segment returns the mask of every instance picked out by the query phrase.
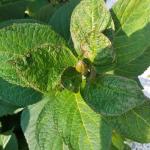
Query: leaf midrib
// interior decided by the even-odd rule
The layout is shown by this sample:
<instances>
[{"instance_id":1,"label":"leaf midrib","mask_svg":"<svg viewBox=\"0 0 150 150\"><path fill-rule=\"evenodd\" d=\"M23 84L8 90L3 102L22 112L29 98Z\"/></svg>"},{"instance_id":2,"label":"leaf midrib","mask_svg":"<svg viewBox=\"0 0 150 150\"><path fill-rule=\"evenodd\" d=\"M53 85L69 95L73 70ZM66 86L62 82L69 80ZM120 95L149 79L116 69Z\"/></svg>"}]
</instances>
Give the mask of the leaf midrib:
<instances>
[{"instance_id":1,"label":"leaf midrib","mask_svg":"<svg viewBox=\"0 0 150 150\"><path fill-rule=\"evenodd\" d=\"M92 145L90 141L90 139L88 135L88 133L84 124L84 123L81 113L82 115L78 102L78 98L76 93L75 95L75 99L77 106L77 108L79 112L82 123L85 130L85 132L89 141L91 149L90 147L90 149L93 150L95 150L91 148L94 147Z\"/></svg>"},{"instance_id":2,"label":"leaf midrib","mask_svg":"<svg viewBox=\"0 0 150 150\"><path fill-rule=\"evenodd\" d=\"M141 115L140 117L140 113L139 115L136 111L132 110L132 111L137 117L138 118L142 120L146 125L150 127L150 123L148 122L147 121L146 119L145 121L144 117L143 119Z\"/></svg>"}]
</instances>

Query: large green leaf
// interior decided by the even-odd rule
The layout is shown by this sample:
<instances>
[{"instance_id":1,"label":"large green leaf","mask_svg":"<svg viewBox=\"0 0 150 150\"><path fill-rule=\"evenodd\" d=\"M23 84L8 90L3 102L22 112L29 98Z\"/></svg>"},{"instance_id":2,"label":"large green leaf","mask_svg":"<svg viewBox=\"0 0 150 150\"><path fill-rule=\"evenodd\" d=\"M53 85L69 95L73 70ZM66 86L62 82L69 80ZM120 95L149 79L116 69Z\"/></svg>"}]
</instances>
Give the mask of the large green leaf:
<instances>
[{"instance_id":1,"label":"large green leaf","mask_svg":"<svg viewBox=\"0 0 150 150\"><path fill-rule=\"evenodd\" d=\"M109 64L112 64L114 60L114 56L115 56L111 42L102 32L103 32L108 28L113 28L113 23L109 12L105 6L105 4L103 0L98 0L100 1L94 0L84 0L80 2L80 3L75 9L73 12L71 20L71 35L73 40L74 46L76 50L79 55L90 59L93 63L98 71L104 70L100 67L108 66L106 67L112 66Z\"/></svg>"},{"instance_id":2,"label":"large green leaf","mask_svg":"<svg viewBox=\"0 0 150 150\"><path fill-rule=\"evenodd\" d=\"M96 79L92 80L87 80L87 82L83 87L81 91L83 97L88 104L90 106L97 112L106 115L120 115L130 110L139 105L143 104L147 98L143 95L142 91L138 85L134 80L132 80L122 77L110 75L101 75L103 76L98 76Z\"/></svg>"},{"instance_id":3,"label":"large green leaf","mask_svg":"<svg viewBox=\"0 0 150 150\"><path fill-rule=\"evenodd\" d=\"M70 40L70 20L72 12L75 7L80 1L81 0L70 0L69 2L65 2L67 3L65 4L56 11L52 17L49 22L49 24L51 24L54 30L62 35L67 41Z\"/></svg>"},{"instance_id":4,"label":"large green leaf","mask_svg":"<svg viewBox=\"0 0 150 150\"><path fill-rule=\"evenodd\" d=\"M149 16L150 8L150 4L149 0L143 0L145 1L137 0L119 0L113 8L112 10L112 14L115 24L116 31L114 37L115 35L114 42L114 47L117 54L117 64L120 65L126 64L143 54L143 53L150 45L150 43L148 39L150 38L150 14Z\"/></svg>"},{"instance_id":5,"label":"large green leaf","mask_svg":"<svg viewBox=\"0 0 150 150\"><path fill-rule=\"evenodd\" d=\"M108 150L110 145L111 139L111 130L98 114L97 114L88 107L81 97L79 93L77 94L72 93L68 91L65 90L61 92L56 94L53 103L53 105L50 101L48 109L52 111L57 128L60 134L63 138L66 144L73 149L80 150L88 150L86 149L93 150ZM42 137L38 137L41 138L42 140Z\"/></svg>"},{"instance_id":6,"label":"large green leaf","mask_svg":"<svg viewBox=\"0 0 150 150\"><path fill-rule=\"evenodd\" d=\"M58 149L66 149L66 145L65 148L62 148L62 138L64 143L68 146L70 150L74 149L77 150L108 150L111 143L111 129L104 121L101 117L90 109L82 99L80 95L65 90L57 93L49 98L50 100L44 104L42 104L43 100L35 106L31 106L28 110L24 111L22 118L22 127L28 142L30 149L34 150L36 144L41 150Z\"/></svg>"},{"instance_id":7,"label":"large green leaf","mask_svg":"<svg viewBox=\"0 0 150 150\"><path fill-rule=\"evenodd\" d=\"M111 18L110 14L106 8L104 3L103 0L95 1L97 0L84 0L80 2L74 10L72 14L71 21L71 34L74 44L75 47L79 55L80 54L81 56L82 52L80 49L81 45L83 40L87 40L85 39L94 32L95 34L96 32L98 36L99 34L99 33L105 30L111 23Z\"/></svg>"},{"instance_id":8,"label":"large green leaf","mask_svg":"<svg viewBox=\"0 0 150 150\"><path fill-rule=\"evenodd\" d=\"M115 73L115 74L128 77L133 79L137 79L139 75L141 75L150 65L150 46L141 56L137 58L133 61L128 64L121 67L116 68Z\"/></svg>"},{"instance_id":9,"label":"large green leaf","mask_svg":"<svg viewBox=\"0 0 150 150\"><path fill-rule=\"evenodd\" d=\"M114 17L119 20L114 20L115 22L117 35L122 34L122 29L128 36L142 28L149 23L150 19L149 13L150 7L149 7L150 5L149 0L139 1L141 0L118 0L116 4L114 5L113 9ZM143 9L144 8L146 9Z\"/></svg>"},{"instance_id":10,"label":"large green leaf","mask_svg":"<svg viewBox=\"0 0 150 150\"><path fill-rule=\"evenodd\" d=\"M18 150L18 145L16 137L13 133L9 132L8 133L4 135L0 135L0 150L13 150L11 149L15 150Z\"/></svg>"},{"instance_id":11,"label":"large green leaf","mask_svg":"<svg viewBox=\"0 0 150 150\"><path fill-rule=\"evenodd\" d=\"M131 139L135 141L137 141L141 143L149 143L150 141L150 107L150 103L148 100L146 103L124 114L120 116L116 117L106 117L107 121L109 121L109 122L119 133L127 138Z\"/></svg>"},{"instance_id":12,"label":"large green leaf","mask_svg":"<svg viewBox=\"0 0 150 150\"><path fill-rule=\"evenodd\" d=\"M51 102L47 102L49 103L46 103L41 112L38 118L36 125L36 129L35 134L36 132L36 138L37 138L40 149L41 150L45 150L54 149L58 150L67 149L67 145L66 147L63 141L63 139L60 135L55 124L55 120L52 118L54 117L52 112L51 111L52 107ZM63 147L65 146L66 148Z\"/></svg>"},{"instance_id":13,"label":"large green leaf","mask_svg":"<svg viewBox=\"0 0 150 150\"><path fill-rule=\"evenodd\" d=\"M59 135L57 129L55 128L51 113L46 111L44 111L48 109L49 105L47 105L47 103L48 99L46 97L45 99L38 103L28 107L28 108L24 110L21 119L21 126L25 135L29 148L29 150L47 150L51 149L58 150L68 150L63 147L65 146L62 141L62 140ZM38 141L37 134L37 124L43 128L38 129L39 130L44 132L41 132L40 137L42 136L44 138L40 140L42 141ZM40 125L39 124L39 117L41 120Z\"/></svg>"},{"instance_id":14,"label":"large green leaf","mask_svg":"<svg viewBox=\"0 0 150 150\"><path fill-rule=\"evenodd\" d=\"M67 47L65 42L61 37L52 30L50 26L45 25L37 23L15 23L10 25L9 25L0 29L0 77L4 78L10 82L32 87L41 91L47 91L53 88L56 88L60 81L61 75L64 69L75 64L76 60L74 56Z\"/></svg>"},{"instance_id":15,"label":"large green leaf","mask_svg":"<svg viewBox=\"0 0 150 150\"><path fill-rule=\"evenodd\" d=\"M15 107L26 107L24 106L30 105L37 102L42 99L42 94L34 90L34 89L22 87L14 84L11 84L1 78L0 79L0 97L3 101L4 102L9 104Z\"/></svg>"}]
</instances>

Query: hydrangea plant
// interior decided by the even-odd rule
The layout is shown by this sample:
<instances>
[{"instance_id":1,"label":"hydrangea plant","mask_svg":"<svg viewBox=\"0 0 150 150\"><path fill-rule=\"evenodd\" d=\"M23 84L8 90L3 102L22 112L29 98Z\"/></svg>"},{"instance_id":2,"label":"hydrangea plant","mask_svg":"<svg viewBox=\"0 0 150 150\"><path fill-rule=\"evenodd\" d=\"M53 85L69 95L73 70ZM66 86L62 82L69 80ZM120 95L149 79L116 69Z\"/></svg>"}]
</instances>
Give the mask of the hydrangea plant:
<instances>
[{"instance_id":1,"label":"hydrangea plant","mask_svg":"<svg viewBox=\"0 0 150 150\"><path fill-rule=\"evenodd\" d=\"M90 0L50 1L42 0L8 1L2 0L0 4L0 9L6 10L11 6L15 7L17 14L13 16L12 9L9 10L9 16L6 16L0 12L0 104L1 128L0 133L6 136L0 135L0 149L4 149L7 145L15 150L21 150L25 149L34 150L123 150L130 149L125 141L133 140L142 143L150 143L150 104L149 97L150 93L149 88L149 68L142 76L141 74L147 69L150 64L150 13L150 5L149 0L119 0L112 8L107 5L104 0ZM16 5L23 6L18 12ZM7 123L11 124L8 128ZM9 17L14 20L8 20ZM4 139L8 139L6 143Z\"/></svg>"}]
</instances>

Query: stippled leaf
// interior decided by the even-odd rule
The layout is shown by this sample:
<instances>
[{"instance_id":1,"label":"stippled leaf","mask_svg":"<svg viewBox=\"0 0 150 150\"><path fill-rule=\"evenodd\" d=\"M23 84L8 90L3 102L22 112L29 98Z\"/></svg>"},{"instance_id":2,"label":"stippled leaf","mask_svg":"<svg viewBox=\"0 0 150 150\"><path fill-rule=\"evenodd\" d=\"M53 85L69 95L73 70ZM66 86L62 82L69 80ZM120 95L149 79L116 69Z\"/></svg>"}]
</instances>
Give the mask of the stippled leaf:
<instances>
[{"instance_id":1,"label":"stippled leaf","mask_svg":"<svg viewBox=\"0 0 150 150\"><path fill-rule=\"evenodd\" d=\"M66 47L65 42L61 37L52 30L50 26L45 25L36 23L15 23L10 25L9 25L0 29L0 58L1 56L0 63L0 76L10 82L32 87L41 91L47 91L50 89L54 88L58 85L60 81L61 75L64 69L75 64L76 60L70 50Z\"/></svg>"},{"instance_id":2,"label":"stippled leaf","mask_svg":"<svg viewBox=\"0 0 150 150\"><path fill-rule=\"evenodd\" d=\"M94 66L97 72L103 72L108 70L113 67L113 65L115 61L115 53L112 46L111 42L104 34L100 33L99 34L95 33L89 35L89 36L84 39L84 37L80 42L80 50L82 51L83 55L83 57L90 59L90 60Z\"/></svg>"},{"instance_id":3,"label":"stippled leaf","mask_svg":"<svg viewBox=\"0 0 150 150\"><path fill-rule=\"evenodd\" d=\"M111 23L111 18L110 14L106 8L104 2L101 0L98 1L94 0L84 0L80 2L74 10L72 14L71 21L71 34L74 44L75 47L78 53L78 54L82 54L82 52L80 49L80 45L82 41L82 40L86 40L87 37L91 34L95 32L96 33L97 31L97 34L105 30ZM105 17L105 21L104 19Z\"/></svg>"},{"instance_id":4,"label":"stippled leaf","mask_svg":"<svg viewBox=\"0 0 150 150\"><path fill-rule=\"evenodd\" d=\"M84 0L79 3L79 4L75 9L73 12L71 20L71 34L75 49L79 55L90 59L93 63L98 72L102 71L107 68L108 69L114 61L115 56L111 42L103 33L106 29L111 27L113 30L113 22L111 18L110 14L105 5L103 0L96 1L96 0Z\"/></svg>"},{"instance_id":5,"label":"stippled leaf","mask_svg":"<svg viewBox=\"0 0 150 150\"><path fill-rule=\"evenodd\" d=\"M78 150L88 150L86 149L93 150L108 150L110 145L111 137L111 130L107 124L102 120L102 118L88 107L79 94L79 93L75 94L71 92L65 90L61 92L60 92L55 95L53 99L53 103L52 104L52 99L49 103L49 108L47 105L47 109L52 112L54 116L54 120L57 127L58 131L63 138L65 142L70 148ZM39 136L41 139L43 138Z\"/></svg>"},{"instance_id":6,"label":"stippled leaf","mask_svg":"<svg viewBox=\"0 0 150 150\"><path fill-rule=\"evenodd\" d=\"M108 150L111 143L111 129L104 121L101 117L90 109L82 99L80 95L65 90L61 92L58 92L50 97L48 97L49 101L47 102L42 101L34 106L29 107L29 109L24 111L22 118L22 127L29 145L30 145L30 149L34 150L34 149L38 147L42 150L57 149L59 150L66 149L66 146L62 146L62 139L65 144L63 145L67 145L69 149L84 150ZM37 112L38 109L38 114Z\"/></svg>"}]
</instances>

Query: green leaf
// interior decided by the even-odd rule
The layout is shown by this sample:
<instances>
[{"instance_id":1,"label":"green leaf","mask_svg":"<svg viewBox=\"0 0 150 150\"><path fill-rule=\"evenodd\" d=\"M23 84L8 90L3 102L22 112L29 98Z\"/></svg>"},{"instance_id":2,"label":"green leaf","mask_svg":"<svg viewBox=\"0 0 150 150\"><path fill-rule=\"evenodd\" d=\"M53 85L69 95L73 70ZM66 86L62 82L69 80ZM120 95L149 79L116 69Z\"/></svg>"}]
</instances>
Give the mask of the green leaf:
<instances>
[{"instance_id":1,"label":"green leaf","mask_svg":"<svg viewBox=\"0 0 150 150\"><path fill-rule=\"evenodd\" d=\"M2 5L0 5L0 21L2 21L10 19L22 19L28 17L35 17L41 8L42 8L48 5L49 4L48 0L12 0L8 1L2 2Z\"/></svg>"},{"instance_id":2,"label":"green leaf","mask_svg":"<svg viewBox=\"0 0 150 150\"><path fill-rule=\"evenodd\" d=\"M42 99L42 94L39 92L38 92L31 88L27 88L23 87L13 84L9 83L1 78L0 79L0 99L2 99L5 104L5 106L10 105L12 109L13 108L20 107L24 107L28 105L30 105L37 102ZM9 107L8 108L9 110Z\"/></svg>"},{"instance_id":3,"label":"green leaf","mask_svg":"<svg viewBox=\"0 0 150 150\"><path fill-rule=\"evenodd\" d=\"M90 109L84 102L79 94L75 94L71 92L64 90L65 91L55 93L57 94L48 96L48 101L44 102L44 100L40 102L33 106L31 106L23 112L21 125L28 143L31 150L37 149L37 147L42 150L56 149L60 150L64 149L68 146L69 149L82 150L108 150L111 143L111 129L104 121L101 117Z\"/></svg>"},{"instance_id":4,"label":"green leaf","mask_svg":"<svg viewBox=\"0 0 150 150\"><path fill-rule=\"evenodd\" d=\"M47 102L48 100L46 97L45 99L38 103L28 107L28 108L24 110L21 119L21 126L25 135L29 148L29 150L47 150L51 149L64 150L62 149L66 150L68 149L63 148L64 145L61 138L60 137L57 130L54 126L54 123L52 118L52 114L44 110L48 108ZM39 119L41 119L41 123L40 123L42 127L40 130L44 131L39 135L43 137L44 138L40 140L42 141L38 141L37 134L37 127L39 124Z\"/></svg>"},{"instance_id":5,"label":"green leaf","mask_svg":"<svg viewBox=\"0 0 150 150\"><path fill-rule=\"evenodd\" d=\"M104 76L99 76L95 79L91 80L87 80L87 82L83 88L82 88L81 92L83 96L83 97L89 106L90 106L97 112L106 115L120 115L132 109L137 106L142 104L145 102L146 98L143 94L143 93L137 83L133 80L128 79L123 77L110 75L102 75Z\"/></svg>"},{"instance_id":6,"label":"green leaf","mask_svg":"<svg viewBox=\"0 0 150 150\"><path fill-rule=\"evenodd\" d=\"M115 25L116 31L114 37L114 47L117 54L117 64L120 65L127 64L143 54L143 53L150 45L150 43L148 39L150 38L150 14L149 16L150 9L150 5L149 0L143 0L145 1L137 0L119 0L113 8L112 10L112 14Z\"/></svg>"},{"instance_id":7,"label":"green leaf","mask_svg":"<svg viewBox=\"0 0 150 150\"><path fill-rule=\"evenodd\" d=\"M8 20L0 23L0 29L6 27L6 26L10 26L14 24L15 23L42 23L37 21L38 20L30 19L10 19L12 20Z\"/></svg>"},{"instance_id":8,"label":"green leaf","mask_svg":"<svg viewBox=\"0 0 150 150\"><path fill-rule=\"evenodd\" d=\"M108 68L114 61L115 56L111 42L102 32L103 32L108 28L113 28L113 24L110 13L109 12L105 6L105 5L104 1L100 0L99 1L93 0L84 0L80 2L80 3L75 9L73 12L71 20L71 34L73 41L75 49L79 55L90 59L93 63L95 67L99 72L103 70L104 68Z\"/></svg>"},{"instance_id":9,"label":"green leaf","mask_svg":"<svg viewBox=\"0 0 150 150\"><path fill-rule=\"evenodd\" d=\"M113 128L122 135L134 141L136 141L142 143L149 143L150 141L150 106L150 102L148 101L144 104L120 116L116 117L107 117L105 116L106 119Z\"/></svg>"},{"instance_id":10,"label":"green leaf","mask_svg":"<svg viewBox=\"0 0 150 150\"><path fill-rule=\"evenodd\" d=\"M61 35L68 41L69 41L71 37L70 34L70 21L72 12L76 6L80 1L81 0L70 0L69 2L65 2L67 3L65 4L56 11L50 20L49 23L53 28L53 29Z\"/></svg>"},{"instance_id":11,"label":"green leaf","mask_svg":"<svg viewBox=\"0 0 150 150\"><path fill-rule=\"evenodd\" d=\"M51 107L51 102L47 102L49 103L46 103L41 112L38 118L36 126L36 136L40 149L41 150L47 150L52 149L56 150L69 149L66 147L69 147L63 142L63 138L60 135L55 124L55 120L52 118L54 117L52 111L51 113L52 105ZM64 148L65 146L66 148Z\"/></svg>"},{"instance_id":12,"label":"green leaf","mask_svg":"<svg viewBox=\"0 0 150 150\"><path fill-rule=\"evenodd\" d=\"M10 82L19 84L24 86L28 86L43 92L56 88L60 81L61 75L65 68L72 66L76 63L76 59L70 50L66 45L65 41L57 34L52 30L50 26L45 25L37 23L14 23L14 24L4 27L0 29L0 68L0 77Z\"/></svg>"},{"instance_id":13,"label":"green leaf","mask_svg":"<svg viewBox=\"0 0 150 150\"><path fill-rule=\"evenodd\" d=\"M83 57L90 59L90 60L93 64L97 72L102 72L110 70L112 68L115 61L115 54L113 50L113 48L111 42L104 34L100 33L99 34L93 33L92 35L92 32L89 36L84 39L84 36L80 43L81 45L80 49L83 53Z\"/></svg>"},{"instance_id":14,"label":"green leaf","mask_svg":"<svg viewBox=\"0 0 150 150\"><path fill-rule=\"evenodd\" d=\"M139 75L140 75L149 67L150 63L150 46L141 56L137 58L133 61L128 64L121 67L116 68L115 73L115 74L127 77L134 79L136 79L137 80Z\"/></svg>"},{"instance_id":15,"label":"green leaf","mask_svg":"<svg viewBox=\"0 0 150 150\"><path fill-rule=\"evenodd\" d=\"M42 99L42 94L40 92L36 91L35 90L31 88L27 88L23 87L13 84L9 83L1 78L0 79L0 116L3 116L8 114L12 114L18 109L25 106L30 105L37 102Z\"/></svg>"},{"instance_id":16,"label":"green leaf","mask_svg":"<svg viewBox=\"0 0 150 150\"><path fill-rule=\"evenodd\" d=\"M114 6L112 10L114 14L118 20L114 20L115 22L117 35L122 33L122 29L127 35L130 35L135 32L142 28L149 23L150 19L149 13L150 7L149 7L150 5L149 0L142 1L138 0L119 0ZM145 9L142 8L144 7ZM132 23L132 27L131 25Z\"/></svg>"},{"instance_id":17,"label":"green leaf","mask_svg":"<svg viewBox=\"0 0 150 150\"><path fill-rule=\"evenodd\" d=\"M35 14L34 18L41 21L48 23L50 19L52 16L60 6L59 4L57 5L47 4L49 5L46 5L40 8L40 10Z\"/></svg>"},{"instance_id":18,"label":"green leaf","mask_svg":"<svg viewBox=\"0 0 150 150\"><path fill-rule=\"evenodd\" d=\"M13 150L11 149L15 150L18 150L18 145L16 137L13 133L8 133L5 135L0 135L0 150Z\"/></svg>"},{"instance_id":19,"label":"green leaf","mask_svg":"<svg viewBox=\"0 0 150 150\"><path fill-rule=\"evenodd\" d=\"M18 1L11 3L9 3L4 5L0 5L0 22L5 20L14 19L18 19L25 18L25 10L26 10L29 3L28 1L24 0L20 1Z\"/></svg>"},{"instance_id":20,"label":"green leaf","mask_svg":"<svg viewBox=\"0 0 150 150\"><path fill-rule=\"evenodd\" d=\"M27 17L29 17L27 18L36 16L36 12L37 14L41 8L46 6L48 6L46 5L50 3L46 0L12 0L8 1L0 2L1 3L3 4L0 4L0 21L2 21L10 19L22 19Z\"/></svg>"},{"instance_id":21,"label":"green leaf","mask_svg":"<svg viewBox=\"0 0 150 150\"><path fill-rule=\"evenodd\" d=\"M86 149L93 150L108 150L111 142L111 129L102 119L102 118L88 107L81 97L79 93L75 94L71 92L64 90L64 91L57 93L53 99L53 103L52 104L52 99L47 107L52 114L53 113L55 123L58 130L59 134L63 137L64 141L70 148L78 150L88 150ZM39 134L39 138L43 139L44 138L40 137L40 132Z\"/></svg>"},{"instance_id":22,"label":"green leaf","mask_svg":"<svg viewBox=\"0 0 150 150\"><path fill-rule=\"evenodd\" d=\"M0 5L5 5L11 3L13 3L19 1L24 1L22 0L0 0Z\"/></svg>"},{"instance_id":23,"label":"green leaf","mask_svg":"<svg viewBox=\"0 0 150 150\"><path fill-rule=\"evenodd\" d=\"M49 1L47 0L26 0L30 2L26 10L28 16L29 15L31 17L35 17L36 15L42 7L46 7L44 6L49 5Z\"/></svg>"},{"instance_id":24,"label":"green leaf","mask_svg":"<svg viewBox=\"0 0 150 150\"><path fill-rule=\"evenodd\" d=\"M107 9L106 10L105 3L101 0L98 1L94 0L84 0L80 2L74 10L71 17L71 34L74 44L75 47L78 53L78 54L82 54L82 50L81 52L80 48L82 41L82 40L86 40L87 37L94 32L98 34L106 29L111 23L111 16Z\"/></svg>"},{"instance_id":25,"label":"green leaf","mask_svg":"<svg viewBox=\"0 0 150 150\"><path fill-rule=\"evenodd\" d=\"M70 67L68 68L64 71L62 76L61 78L61 82L64 88L65 87L67 89L76 93L79 91L82 80L82 76L79 72L78 73L74 67Z\"/></svg>"}]
</instances>

